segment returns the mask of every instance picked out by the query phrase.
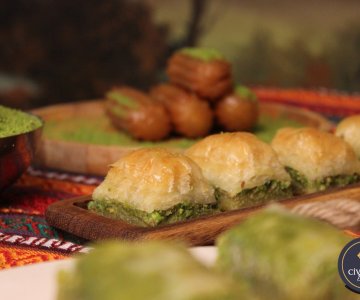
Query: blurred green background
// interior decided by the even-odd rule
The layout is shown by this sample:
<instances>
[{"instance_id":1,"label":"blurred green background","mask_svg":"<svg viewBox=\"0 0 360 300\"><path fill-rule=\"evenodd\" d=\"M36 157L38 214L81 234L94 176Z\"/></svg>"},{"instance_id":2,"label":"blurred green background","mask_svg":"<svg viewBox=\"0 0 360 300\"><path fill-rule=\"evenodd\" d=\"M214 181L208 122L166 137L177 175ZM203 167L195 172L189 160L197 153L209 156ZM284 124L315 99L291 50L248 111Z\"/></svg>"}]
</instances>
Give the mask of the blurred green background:
<instances>
[{"instance_id":1,"label":"blurred green background","mask_svg":"<svg viewBox=\"0 0 360 300\"><path fill-rule=\"evenodd\" d=\"M25 108L61 102L101 97L106 90L114 85L128 84L145 89L153 84L166 78L164 70L167 59L176 49L187 46L201 46L219 49L233 63L233 72L237 82L253 85L284 87L317 88L322 87L350 92L360 92L360 0L319 0L315 1L261 0L152 0L136 1L132 0L82 1L2 0L0 12L0 102L11 106Z\"/></svg>"}]
</instances>

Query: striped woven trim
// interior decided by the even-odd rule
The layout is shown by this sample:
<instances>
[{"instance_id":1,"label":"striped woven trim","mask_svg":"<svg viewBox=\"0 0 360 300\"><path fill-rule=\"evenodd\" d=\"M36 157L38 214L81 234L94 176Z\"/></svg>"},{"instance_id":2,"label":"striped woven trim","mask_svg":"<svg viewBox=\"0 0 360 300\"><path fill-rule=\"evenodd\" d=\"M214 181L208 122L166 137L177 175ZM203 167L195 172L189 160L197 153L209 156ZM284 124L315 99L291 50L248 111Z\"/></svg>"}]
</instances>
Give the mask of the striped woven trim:
<instances>
[{"instance_id":1,"label":"striped woven trim","mask_svg":"<svg viewBox=\"0 0 360 300\"><path fill-rule=\"evenodd\" d=\"M0 243L15 246L20 246L51 251L53 252L57 252L69 254L80 252L80 253L84 253L88 252L89 248L67 241L64 241L56 239L49 239L31 236L27 236L7 234L0 232Z\"/></svg>"},{"instance_id":2,"label":"striped woven trim","mask_svg":"<svg viewBox=\"0 0 360 300\"><path fill-rule=\"evenodd\" d=\"M360 232L360 202L356 200L348 199L342 199L336 199L323 202L317 202L311 203L301 204L297 206L292 209L293 212L304 216L313 217L327 222L341 229L353 229Z\"/></svg>"},{"instance_id":3,"label":"striped woven trim","mask_svg":"<svg viewBox=\"0 0 360 300\"><path fill-rule=\"evenodd\" d=\"M102 182L103 178L94 176L88 176L77 174L65 173L63 172L51 171L35 169L33 167L29 167L27 171L28 174L35 177L40 177L48 179L54 179L64 181L68 181L89 185L98 185Z\"/></svg>"}]
</instances>

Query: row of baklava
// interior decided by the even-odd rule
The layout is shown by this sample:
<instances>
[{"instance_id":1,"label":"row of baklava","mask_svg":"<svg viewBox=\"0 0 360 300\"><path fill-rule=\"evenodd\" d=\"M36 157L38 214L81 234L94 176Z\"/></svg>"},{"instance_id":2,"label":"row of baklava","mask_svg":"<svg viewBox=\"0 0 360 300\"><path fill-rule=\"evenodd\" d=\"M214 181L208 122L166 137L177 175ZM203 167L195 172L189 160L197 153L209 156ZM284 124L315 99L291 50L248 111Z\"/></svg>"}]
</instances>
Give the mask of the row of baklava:
<instances>
[{"instance_id":1,"label":"row of baklava","mask_svg":"<svg viewBox=\"0 0 360 300\"><path fill-rule=\"evenodd\" d=\"M360 162L351 146L342 139L332 134L312 128L285 128L278 131L270 146L251 134L243 132L215 134L207 137L189 148L184 154L176 153L161 148L141 149L130 153L112 165L104 181L93 193L93 200L89 204L89 209L108 217L120 219L130 223L142 226L152 226L171 223L221 211L226 211L259 205L287 198L295 195L325 190L332 187L340 187L360 181Z\"/></svg>"}]
</instances>

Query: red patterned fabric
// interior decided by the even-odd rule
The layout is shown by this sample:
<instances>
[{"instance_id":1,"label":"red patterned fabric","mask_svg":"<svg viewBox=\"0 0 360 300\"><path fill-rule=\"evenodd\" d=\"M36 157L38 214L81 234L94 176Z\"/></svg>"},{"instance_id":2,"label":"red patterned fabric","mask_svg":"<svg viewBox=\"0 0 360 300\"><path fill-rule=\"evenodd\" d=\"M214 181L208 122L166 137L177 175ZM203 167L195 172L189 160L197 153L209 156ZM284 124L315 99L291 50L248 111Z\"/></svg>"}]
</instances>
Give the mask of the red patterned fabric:
<instances>
[{"instance_id":1,"label":"red patterned fabric","mask_svg":"<svg viewBox=\"0 0 360 300\"><path fill-rule=\"evenodd\" d=\"M63 259L75 253L85 251L84 245L85 241L79 238L58 230L48 225L44 217L44 213L47 206L53 202L72 197L83 195L91 194L93 190L100 182L102 178L55 172L48 172L30 169L27 173L23 175L15 185L0 195L0 269L8 268L33 263L58 259Z\"/></svg>"}]
</instances>

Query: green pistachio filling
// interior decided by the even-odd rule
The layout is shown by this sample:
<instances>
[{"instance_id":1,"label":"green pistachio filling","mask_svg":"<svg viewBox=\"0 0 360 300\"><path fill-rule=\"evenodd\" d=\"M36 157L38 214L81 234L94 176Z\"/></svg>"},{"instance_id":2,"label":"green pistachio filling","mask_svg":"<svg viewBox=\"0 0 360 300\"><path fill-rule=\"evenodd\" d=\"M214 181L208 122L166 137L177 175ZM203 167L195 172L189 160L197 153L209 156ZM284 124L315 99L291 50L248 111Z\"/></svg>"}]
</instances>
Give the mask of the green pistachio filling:
<instances>
[{"instance_id":1,"label":"green pistachio filling","mask_svg":"<svg viewBox=\"0 0 360 300\"><path fill-rule=\"evenodd\" d=\"M194 58L207 62L215 60L223 60L224 58L222 54L218 51L214 49L208 48L184 48L180 50L180 53L184 54L193 58Z\"/></svg>"},{"instance_id":2,"label":"green pistachio filling","mask_svg":"<svg viewBox=\"0 0 360 300\"><path fill-rule=\"evenodd\" d=\"M292 194L290 186L290 182L285 182L274 180L269 180L263 185L248 189L242 191L233 197L230 196L229 193L217 187L215 191L215 196L219 204L219 206L222 211L226 211L254 206L264 204L273 200L280 200L292 196Z\"/></svg>"},{"instance_id":3,"label":"green pistachio filling","mask_svg":"<svg viewBox=\"0 0 360 300\"><path fill-rule=\"evenodd\" d=\"M117 201L97 200L92 200L88 205L89 210L110 218L116 219L120 219L126 222L134 225L146 227L149 226L153 227L159 225L174 223L218 212L216 204L180 203L166 210L156 210L150 213L130 207L129 205Z\"/></svg>"},{"instance_id":4,"label":"green pistachio filling","mask_svg":"<svg viewBox=\"0 0 360 300\"><path fill-rule=\"evenodd\" d=\"M323 191L329 188L336 187L341 187L358 182L360 182L360 174L355 173L350 175L342 175L328 176L321 179L310 181L300 172L290 167L286 167L286 170L289 174L292 180L292 188L295 194L303 194L320 191Z\"/></svg>"},{"instance_id":5,"label":"green pistachio filling","mask_svg":"<svg viewBox=\"0 0 360 300\"><path fill-rule=\"evenodd\" d=\"M257 101L257 97L255 93L248 88L244 86L240 85L239 85L235 87L235 94L239 96L244 99L248 100L252 102L256 102Z\"/></svg>"},{"instance_id":6,"label":"green pistachio filling","mask_svg":"<svg viewBox=\"0 0 360 300\"><path fill-rule=\"evenodd\" d=\"M0 105L0 138L7 137L24 133L32 131L42 126L42 121L37 117L15 109L13 109Z\"/></svg>"}]
</instances>

